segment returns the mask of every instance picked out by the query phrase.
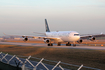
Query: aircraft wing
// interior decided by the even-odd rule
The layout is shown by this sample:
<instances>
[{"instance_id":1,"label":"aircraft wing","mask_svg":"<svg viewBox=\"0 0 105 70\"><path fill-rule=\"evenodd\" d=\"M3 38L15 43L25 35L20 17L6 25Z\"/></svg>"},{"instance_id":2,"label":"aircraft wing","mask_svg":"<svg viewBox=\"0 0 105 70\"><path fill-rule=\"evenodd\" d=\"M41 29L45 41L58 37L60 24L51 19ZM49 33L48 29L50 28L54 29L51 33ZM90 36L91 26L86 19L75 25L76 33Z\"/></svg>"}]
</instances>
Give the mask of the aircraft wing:
<instances>
[{"instance_id":1,"label":"aircraft wing","mask_svg":"<svg viewBox=\"0 0 105 70\"><path fill-rule=\"evenodd\" d=\"M29 38L39 39L43 39L46 40L44 39L54 40L52 41L57 40L62 40L58 37L53 37L41 36L22 36L26 42L28 39Z\"/></svg>"},{"instance_id":2,"label":"aircraft wing","mask_svg":"<svg viewBox=\"0 0 105 70\"><path fill-rule=\"evenodd\" d=\"M23 37L32 38L35 36L29 35L10 35L3 33L4 35L9 36L18 37L22 37L25 38Z\"/></svg>"},{"instance_id":3,"label":"aircraft wing","mask_svg":"<svg viewBox=\"0 0 105 70\"><path fill-rule=\"evenodd\" d=\"M18 37L29 38L42 39L47 39L56 40L61 38L58 37L48 37L44 35L40 36L42 35L38 36L28 35L8 35L4 33L4 35L9 36ZM44 34L44 33L43 32L43 34Z\"/></svg>"},{"instance_id":4,"label":"aircraft wing","mask_svg":"<svg viewBox=\"0 0 105 70\"><path fill-rule=\"evenodd\" d=\"M81 38L85 38L94 37L104 37L105 35L105 34L86 34L88 35L84 34L86 35L80 35Z\"/></svg>"},{"instance_id":5,"label":"aircraft wing","mask_svg":"<svg viewBox=\"0 0 105 70\"><path fill-rule=\"evenodd\" d=\"M29 38L41 39L47 39L56 40L61 38L58 37L53 37L41 36L25 36ZM23 36L22 35L22 37L23 37Z\"/></svg>"}]
</instances>

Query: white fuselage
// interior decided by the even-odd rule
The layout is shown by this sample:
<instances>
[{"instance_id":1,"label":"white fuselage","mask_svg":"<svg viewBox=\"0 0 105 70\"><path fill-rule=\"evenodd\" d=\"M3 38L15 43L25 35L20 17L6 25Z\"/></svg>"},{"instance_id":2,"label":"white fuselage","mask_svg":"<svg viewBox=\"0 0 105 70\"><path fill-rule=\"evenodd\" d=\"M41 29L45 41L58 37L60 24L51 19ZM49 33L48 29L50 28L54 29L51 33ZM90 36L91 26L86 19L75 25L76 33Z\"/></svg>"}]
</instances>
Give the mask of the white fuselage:
<instances>
[{"instance_id":1,"label":"white fuselage","mask_svg":"<svg viewBox=\"0 0 105 70\"><path fill-rule=\"evenodd\" d=\"M59 38L58 41L59 42L75 42L79 40L80 38L80 36L78 32L74 31L60 31L56 32L46 32L46 36L49 37L55 37Z\"/></svg>"}]
</instances>

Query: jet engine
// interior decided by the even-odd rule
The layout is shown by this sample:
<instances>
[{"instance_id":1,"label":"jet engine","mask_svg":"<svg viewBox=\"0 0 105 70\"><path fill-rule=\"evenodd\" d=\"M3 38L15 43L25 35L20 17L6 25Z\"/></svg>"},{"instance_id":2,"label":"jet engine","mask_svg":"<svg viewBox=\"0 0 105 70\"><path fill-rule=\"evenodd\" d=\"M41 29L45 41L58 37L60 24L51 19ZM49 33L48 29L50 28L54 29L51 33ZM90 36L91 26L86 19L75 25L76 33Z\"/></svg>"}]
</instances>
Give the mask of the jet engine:
<instances>
[{"instance_id":1,"label":"jet engine","mask_svg":"<svg viewBox=\"0 0 105 70\"><path fill-rule=\"evenodd\" d=\"M46 43L50 43L50 40L48 39L44 39L45 44Z\"/></svg>"},{"instance_id":2,"label":"jet engine","mask_svg":"<svg viewBox=\"0 0 105 70\"><path fill-rule=\"evenodd\" d=\"M95 37L90 37L89 40L94 41L95 39Z\"/></svg>"},{"instance_id":3,"label":"jet engine","mask_svg":"<svg viewBox=\"0 0 105 70\"><path fill-rule=\"evenodd\" d=\"M28 41L28 40L27 36L26 38L23 38L23 41Z\"/></svg>"},{"instance_id":4,"label":"jet engine","mask_svg":"<svg viewBox=\"0 0 105 70\"><path fill-rule=\"evenodd\" d=\"M84 41L80 40L76 42L81 43Z\"/></svg>"}]
</instances>

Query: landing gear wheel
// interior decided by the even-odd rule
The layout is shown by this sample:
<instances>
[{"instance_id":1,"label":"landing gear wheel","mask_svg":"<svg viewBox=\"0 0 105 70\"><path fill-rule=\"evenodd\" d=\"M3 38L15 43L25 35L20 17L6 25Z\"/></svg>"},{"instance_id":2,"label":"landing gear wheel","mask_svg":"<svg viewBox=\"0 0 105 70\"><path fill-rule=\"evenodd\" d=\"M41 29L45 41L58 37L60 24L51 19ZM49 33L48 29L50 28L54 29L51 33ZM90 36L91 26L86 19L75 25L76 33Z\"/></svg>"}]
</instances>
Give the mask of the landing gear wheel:
<instances>
[{"instance_id":1,"label":"landing gear wheel","mask_svg":"<svg viewBox=\"0 0 105 70\"><path fill-rule=\"evenodd\" d=\"M68 46L68 44L65 45Z\"/></svg>"},{"instance_id":2,"label":"landing gear wheel","mask_svg":"<svg viewBox=\"0 0 105 70\"><path fill-rule=\"evenodd\" d=\"M50 44L50 46L53 46L53 44Z\"/></svg>"},{"instance_id":3,"label":"landing gear wheel","mask_svg":"<svg viewBox=\"0 0 105 70\"><path fill-rule=\"evenodd\" d=\"M50 46L50 44L47 45Z\"/></svg>"},{"instance_id":4,"label":"landing gear wheel","mask_svg":"<svg viewBox=\"0 0 105 70\"><path fill-rule=\"evenodd\" d=\"M69 42L65 45L67 46L71 46L71 44Z\"/></svg>"},{"instance_id":5,"label":"landing gear wheel","mask_svg":"<svg viewBox=\"0 0 105 70\"><path fill-rule=\"evenodd\" d=\"M57 46L61 46L60 42L59 44L58 42Z\"/></svg>"},{"instance_id":6,"label":"landing gear wheel","mask_svg":"<svg viewBox=\"0 0 105 70\"><path fill-rule=\"evenodd\" d=\"M47 45L49 46L53 46L53 44L51 43L49 44Z\"/></svg>"},{"instance_id":7,"label":"landing gear wheel","mask_svg":"<svg viewBox=\"0 0 105 70\"><path fill-rule=\"evenodd\" d=\"M77 44L73 44L74 48L76 45Z\"/></svg>"}]
</instances>

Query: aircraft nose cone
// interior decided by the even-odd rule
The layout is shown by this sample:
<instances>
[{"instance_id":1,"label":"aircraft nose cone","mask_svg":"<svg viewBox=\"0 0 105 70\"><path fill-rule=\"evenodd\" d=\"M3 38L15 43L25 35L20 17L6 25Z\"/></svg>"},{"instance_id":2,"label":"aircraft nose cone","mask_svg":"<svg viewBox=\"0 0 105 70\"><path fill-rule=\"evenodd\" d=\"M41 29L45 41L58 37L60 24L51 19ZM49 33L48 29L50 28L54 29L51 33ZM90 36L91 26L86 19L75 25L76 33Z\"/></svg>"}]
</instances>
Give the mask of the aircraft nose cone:
<instances>
[{"instance_id":1,"label":"aircraft nose cone","mask_svg":"<svg viewBox=\"0 0 105 70\"><path fill-rule=\"evenodd\" d=\"M79 40L80 38L80 36L76 36L76 39Z\"/></svg>"},{"instance_id":2,"label":"aircraft nose cone","mask_svg":"<svg viewBox=\"0 0 105 70\"><path fill-rule=\"evenodd\" d=\"M78 38L79 41L80 37L80 35Z\"/></svg>"}]
</instances>

